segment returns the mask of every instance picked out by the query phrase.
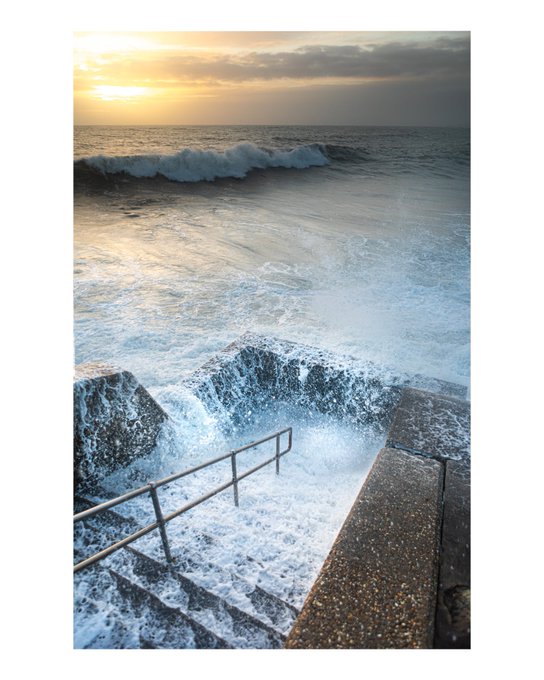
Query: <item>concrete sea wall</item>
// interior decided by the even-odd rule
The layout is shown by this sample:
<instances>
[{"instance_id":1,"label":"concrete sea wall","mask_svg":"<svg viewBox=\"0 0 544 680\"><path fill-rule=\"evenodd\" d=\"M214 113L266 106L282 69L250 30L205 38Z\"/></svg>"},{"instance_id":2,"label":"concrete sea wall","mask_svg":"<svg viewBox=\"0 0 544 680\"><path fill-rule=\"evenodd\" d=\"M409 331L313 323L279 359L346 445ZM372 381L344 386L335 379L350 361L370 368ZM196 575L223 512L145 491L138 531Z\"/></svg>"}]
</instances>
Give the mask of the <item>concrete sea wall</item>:
<instances>
[{"instance_id":1,"label":"concrete sea wall","mask_svg":"<svg viewBox=\"0 0 544 680\"><path fill-rule=\"evenodd\" d=\"M401 395L402 388L408 385L430 390L436 393L464 398L467 388L438 380L416 375L405 375L368 362L338 355L313 347L246 332L191 375L184 383L210 408L225 408L234 425L243 420L249 404L255 409L274 402L292 404L356 423L388 424Z\"/></svg>"},{"instance_id":2,"label":"concrete sea wall","mask_svg":"<svg viewBox=\"0 0 544 680\"><path fill-rule=\"evenodd\" d=\"M333 546L288 638L286 645L290 649L349 648L470 648L470 402L413 389L406 389L396 410L385 446L380 452Z\"/></svg>"}]
</instances>

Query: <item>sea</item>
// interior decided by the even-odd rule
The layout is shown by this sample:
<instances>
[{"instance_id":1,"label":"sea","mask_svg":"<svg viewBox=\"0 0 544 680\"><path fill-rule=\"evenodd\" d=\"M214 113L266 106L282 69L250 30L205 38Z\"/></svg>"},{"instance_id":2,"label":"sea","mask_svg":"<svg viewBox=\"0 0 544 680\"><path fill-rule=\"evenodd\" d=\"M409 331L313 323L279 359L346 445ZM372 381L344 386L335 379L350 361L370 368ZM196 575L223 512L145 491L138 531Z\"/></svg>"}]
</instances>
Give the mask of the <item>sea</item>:
<instances>
[{"instance_id":1,"label":"sea","mask_svg":"<svg viewBox=\"0 0 544 680\"><path fill-rule=\"evenodd\" d=\"M296 126L76 126L74 138L74 339L76 363L103 360L131 371L149 390L175 384L247 330L371 361L395 370L416 373L470 386L470 131L465 128Z\"/></svg>"}]
</instances>

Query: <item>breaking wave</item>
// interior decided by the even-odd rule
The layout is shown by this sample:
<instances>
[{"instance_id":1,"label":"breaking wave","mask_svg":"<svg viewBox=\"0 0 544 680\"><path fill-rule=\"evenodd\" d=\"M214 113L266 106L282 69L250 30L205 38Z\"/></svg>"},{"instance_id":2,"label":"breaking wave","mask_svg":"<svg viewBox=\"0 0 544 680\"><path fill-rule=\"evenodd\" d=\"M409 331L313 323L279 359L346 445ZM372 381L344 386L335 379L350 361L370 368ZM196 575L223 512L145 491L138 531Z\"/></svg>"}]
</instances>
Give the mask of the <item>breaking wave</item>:
<instances>
[{"instance_id":1,"label":"breaking wave","mask_svg":"<svg viewBox=\"0 0 544 680\"><path fill-rule=\"evenodd\" d=\"M211 181L220 178L244 178L251 170L271 168L288 168L303 169L311 167L329 165L329 160L323 146L317 144L301 145L288 150L270 149L262 148L249 143L241 143L222 151L185 148L175 154L161 155L146 155L112 156L102 155L83 158L75 162L75 171L84 171L85 166L105 176L123 173L138 178L151 178L160 176L176 182L188 182Z\"/></svg>"}]
</instances>

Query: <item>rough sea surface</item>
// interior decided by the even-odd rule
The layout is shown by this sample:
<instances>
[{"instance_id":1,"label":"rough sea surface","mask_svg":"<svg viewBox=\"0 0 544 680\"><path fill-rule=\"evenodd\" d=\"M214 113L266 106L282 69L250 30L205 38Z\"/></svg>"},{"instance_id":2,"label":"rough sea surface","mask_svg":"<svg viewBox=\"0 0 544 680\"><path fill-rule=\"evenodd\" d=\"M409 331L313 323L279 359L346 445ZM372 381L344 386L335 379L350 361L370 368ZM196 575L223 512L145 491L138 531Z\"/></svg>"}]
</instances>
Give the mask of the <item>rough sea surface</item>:
<instances>
[{"instance_id":1,"label":"rough sea surface","mask_svg":"<svg viewBox=\"0 0 544 680\"><path fill-rule=\"evenodd\" d=\"M469 191L470 137L467 129L334 127L115 127L77 127L75 133L75 361L108 360L134 373L148 389L173 384L246 330L296 341L404 370L469 385Z\"/></svg>"}]
</instances>

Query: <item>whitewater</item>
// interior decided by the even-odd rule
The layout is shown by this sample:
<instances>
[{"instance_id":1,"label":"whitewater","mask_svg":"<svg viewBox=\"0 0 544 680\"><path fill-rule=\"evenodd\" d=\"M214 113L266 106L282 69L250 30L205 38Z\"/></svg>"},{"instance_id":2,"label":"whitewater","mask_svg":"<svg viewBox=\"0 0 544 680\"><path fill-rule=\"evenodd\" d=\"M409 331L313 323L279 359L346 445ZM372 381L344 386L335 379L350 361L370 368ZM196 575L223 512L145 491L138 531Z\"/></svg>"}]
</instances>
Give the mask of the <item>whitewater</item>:
<instances>
[{"instance_id":1,"label":"whitewater","mask_svg":"<svg viewBox=\"0 0 544 680\"><path fill-rule=\"evenodd\" d=\"M110 174L125 173L134 177L154 177L161 176L174 181L185 182L211 181L223 177L244 178L250 170L279 167L300 169L328 164L328 160L323 152L316 146L300 146L290 150L265 150L248 143L241 143L224 151L202 150L186 148L174 154L154 155L138 155L114 157L101 155L84 159L86 165L106 175Z\"/></svg>"},{"instance_id":2,"label":"whitewater","mask_svg":"<svg viewBox=\"0 0 544 680\"><path fill-rule=\"evenodd\" d=\"M207 358L247 330L280 337L467 385L469 381L469 136L467 130L420 128L294 128L290 127L156 128L76 127L74 273L76 362L105 359L131 370L149 388L176 383L180 375L201 365ZM213 181L195 181L203 175L218 177ZM170 181L159 170L179 177Z\"/></svg>"},{"instance_id":3,"label":"whitewater","mask_svg":"<svg viewBox=\"0 0 544 680\"><path fill-rule=\"evenodd\" d=\"M223 545L213 560L226 567L234 565L241 548L264 566L254 578L275 580L276 593L300 606L386 435L375 423L356 425L290 404L258 406L248 400L242 421L234 423L228 410L196 397L185 380L215 354L247 332L302 344L310 354L324 350L347 362L370 362L379 375L417 374L470 387L470 131L448 128L291 127L76 127L74 154L74 338L76 363L101 360L131 371L171 417L154 456L106 478L103 491L111 496L195 464L281 428L293 425L294 450L283 459L280 478L269 467L242 482L238 509L227 491L193 512L191 527L215 533ZM223 483L227 470L192 480L182 493L201 493L212 483ZM223 589L210 570L198 576L209 588ZM151 555L160 555L158 537L143 538ZM145 521L149 508L136 505L130 515ZM175 504L177 492L172 489L164 502ZM83 625L79 642L82 646L90 630ZM191 542L185 522L178 530Z\"/></svg>"}]
</instances>

